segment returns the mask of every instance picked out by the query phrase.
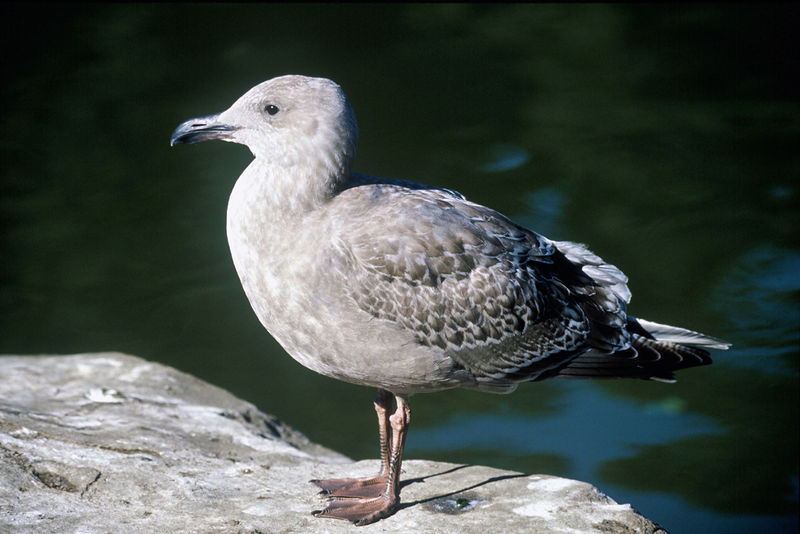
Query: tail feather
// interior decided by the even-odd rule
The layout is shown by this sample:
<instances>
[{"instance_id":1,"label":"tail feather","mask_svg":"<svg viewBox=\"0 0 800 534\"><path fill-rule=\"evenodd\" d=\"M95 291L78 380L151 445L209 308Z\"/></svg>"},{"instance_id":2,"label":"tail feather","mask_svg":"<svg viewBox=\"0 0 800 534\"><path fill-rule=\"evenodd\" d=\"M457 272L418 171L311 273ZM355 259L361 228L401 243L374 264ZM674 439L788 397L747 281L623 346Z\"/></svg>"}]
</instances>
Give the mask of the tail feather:
<instances>
[{"instance_id":1,"label":"tail feather","mask_svg":"<svg viewBox=\"0 0 800 534\"><path fill-rule=\"evenodd\" d=\"M727 342L701 333L686 329L658 323L641 319L636 319L628 317L628 331L656 339L663 342L722 350L727 350L731 345ZM640 326L644 331L643 333L634 327L636 325Z\"/></svg>"},{"instance_id":2,"label":"tail feather","mask_svg":"<svg viewBox=\"0 0 800 534\"><path fill-rule=\"evenodd\" d=\"M570 360L557 368L538 376L536 381L551 377L574 378L630 377L669 382L675 382L674 372L678 370L713 363L706 349L719 349L724 350L730 347L729 343L700 333L685 329L629 317L626 327L631 336L630 346L626 349L614 351L605 350L601 347L594 347Z\"/></svg>"}]
</instances>

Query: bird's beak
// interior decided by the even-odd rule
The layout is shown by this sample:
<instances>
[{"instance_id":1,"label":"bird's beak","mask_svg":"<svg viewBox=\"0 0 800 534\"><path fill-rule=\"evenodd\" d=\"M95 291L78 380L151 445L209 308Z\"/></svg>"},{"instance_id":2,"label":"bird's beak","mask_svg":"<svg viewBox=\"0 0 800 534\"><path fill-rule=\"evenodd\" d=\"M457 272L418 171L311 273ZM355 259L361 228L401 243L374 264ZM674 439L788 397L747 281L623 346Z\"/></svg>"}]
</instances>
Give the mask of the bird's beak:
<instances>
[{"instance_id":1,"label":"bird's beak","mask_svg":"<svg viewBox=\"0 0 800 534\"><path fill-rule=\"evenodd\" d=\"M190 119L182 123L173 131L170 141L170 147L179 144L190 144L213 139L221 139L226 140L230 138L230 134L239 128L219 121L220 114L215 114L206 116Z\"/></svg>"}]
</instances>

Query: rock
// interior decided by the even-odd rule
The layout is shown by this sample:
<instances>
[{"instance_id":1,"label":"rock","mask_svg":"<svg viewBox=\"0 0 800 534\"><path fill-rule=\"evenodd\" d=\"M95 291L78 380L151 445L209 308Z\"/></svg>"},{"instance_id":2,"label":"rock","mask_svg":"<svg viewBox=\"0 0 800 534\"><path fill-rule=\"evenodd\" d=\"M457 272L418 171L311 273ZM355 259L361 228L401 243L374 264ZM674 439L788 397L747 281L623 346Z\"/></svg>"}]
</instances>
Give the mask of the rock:
<instances>
[{"instance_id":1,"label":"rock","mask_svg":"<svg viewBox=\"0 0 800 534\"><path fill-rule=\"evenodd\" d=\"M310 512L323 506L309 479L374 474L378 467L378 459L356 462L314 443L278 420L221 389L169 367L124 354L102 353L65 356L0 356L0 532L30 533L53 532L105 533L150 532L213 533L321 533L352 532L357 528L343 521L313 518ZM618 504L587 483L542 475L528 475L486 467L413 460L404 462L403 506L394 516L363 528L363 532L485 533L487 529L505 532L579 532L664 533L657 525L635 512L628 504Z\"/></svg>"}]
</instances>

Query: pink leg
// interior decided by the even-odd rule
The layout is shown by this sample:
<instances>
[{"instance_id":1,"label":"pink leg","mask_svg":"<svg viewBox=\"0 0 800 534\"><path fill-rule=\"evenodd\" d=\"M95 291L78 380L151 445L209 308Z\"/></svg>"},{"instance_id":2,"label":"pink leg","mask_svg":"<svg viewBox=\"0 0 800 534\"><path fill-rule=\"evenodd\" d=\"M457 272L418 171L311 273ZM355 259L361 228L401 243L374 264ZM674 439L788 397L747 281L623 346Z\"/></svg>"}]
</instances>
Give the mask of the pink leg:
<instances>
[{"instance_id":1,"label":"pink leg","mask_svg":"<svg viewBox=\"0 0 800 534\"><path fill-rule=\"evenodd\" d=\"M392 395L387 391L378 389L378 394L373 402L378 419L381 458L382 462L379 474L373 477L312 480L311 482L321 488L323 494L332 497L371 498L379 496L382 492L386 483L389 470L390 456L390 447L388 429Z\"/></svg>"},{"instance_id":2,"label":"pink leg","mask_svg":"<svg viewBox=\"0 0 800 534\"><path fill-rule=\"evenodd\" d=\"M347 520L359 525L366 525L393 514L399 504L399 483L404 445L410 420L410 409L404 397L396 397L397 408L394 414L387 418L391 393L380 390L375 402L376 411L378 415L382 462L381 472L377 476L359 479L350 478L325 480L312 480L330 499L328 506L324 510L313 513L318 517L327 517ZM392 429L390 445L388 430L390 424Z\"/></svg>"}]
</instances>

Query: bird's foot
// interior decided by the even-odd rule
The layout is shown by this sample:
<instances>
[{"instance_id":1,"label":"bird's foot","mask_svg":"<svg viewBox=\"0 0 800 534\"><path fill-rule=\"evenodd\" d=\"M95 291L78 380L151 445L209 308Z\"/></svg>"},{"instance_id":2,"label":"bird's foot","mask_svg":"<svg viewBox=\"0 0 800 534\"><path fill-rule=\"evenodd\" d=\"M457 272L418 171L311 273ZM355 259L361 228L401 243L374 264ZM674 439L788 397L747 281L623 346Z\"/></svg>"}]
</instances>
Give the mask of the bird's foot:
<instances>
[{"instance_id":1,"label":"bird's foot","mask_svg":"<svg viewBox=\"0 0 800 534\"><path fill-rule=\"evenodd\" d=\"M390 495L387 491L380 493L378 497L368 498L332 497L329 501L327 507L323 510L313 512L314 517L341 519L351 522L357 526L368 525L391 515L397 510L399 503L399 497Z\"/></svg>"},{"instance_id":2,"label":"bird's foot","mask_svg":"<svg viewBox=\"0 0 800 534\"><path fill-rule=\"evenodd\" d=\"M373 499L381 496L387 486L387 475L382 474L373 477L357 478L349 478L318 480L311 480L312 483L322 489L321 493L329 497L333 497L367 499Z\"/></svg>"}]
</instances>

